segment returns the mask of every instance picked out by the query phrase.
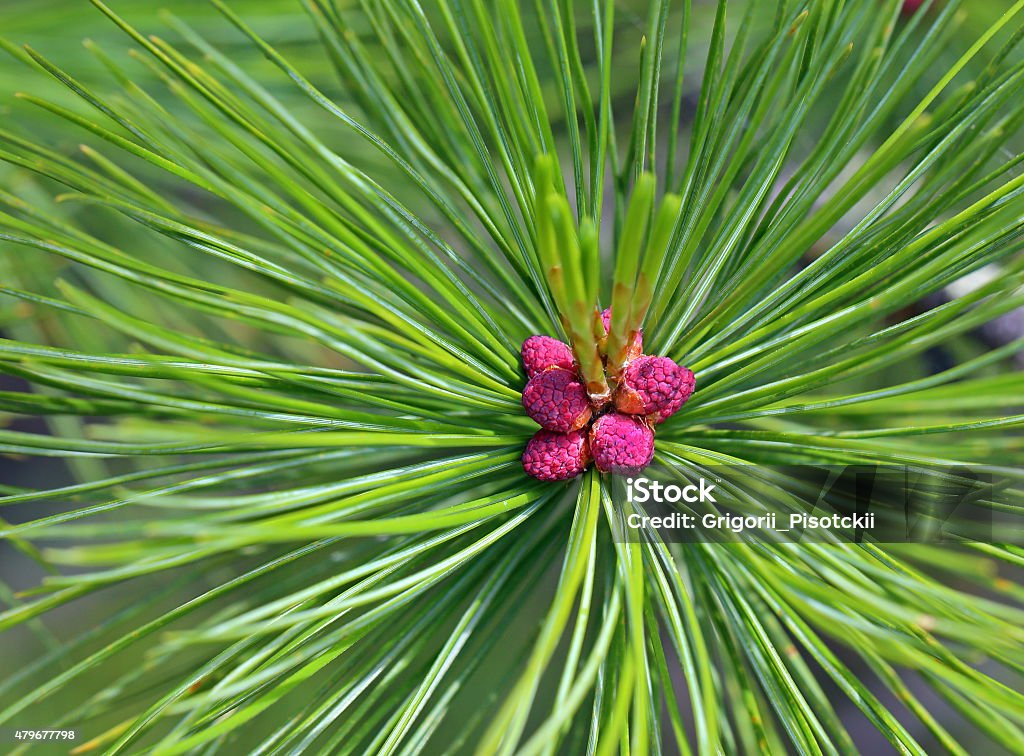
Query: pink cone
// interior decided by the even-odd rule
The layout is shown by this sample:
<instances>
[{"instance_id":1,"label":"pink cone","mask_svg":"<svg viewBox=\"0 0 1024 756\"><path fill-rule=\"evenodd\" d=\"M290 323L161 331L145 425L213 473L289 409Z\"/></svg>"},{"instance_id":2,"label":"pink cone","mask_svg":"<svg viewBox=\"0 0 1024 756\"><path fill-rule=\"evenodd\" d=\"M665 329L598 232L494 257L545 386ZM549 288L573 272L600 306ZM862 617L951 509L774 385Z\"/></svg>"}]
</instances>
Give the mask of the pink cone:
<instances>
[{"instance_id":1,"label":"pink cone","mask_svg":"<svg viewBox=\"0 0 1024 756\"><path fill-rule=\"evenodd\" d=\"M540 373L529 380L522 394L522 403L528 415L545 429L564 433L577 430L585 425L591 418L592 410L584 384L575 371L555 367Z\"/></svg>"},{"instance_id":2,"label":"pink cone","mask_svg":"<svg viewBox=\"0 0 1024 756\"><path fill-rule=\"evenodd\" d=\"M695 385L694 373L665 357L643 356L629 364L623 374L615 399L617 409L628 414L651 416L655 422L660 423L673 414L685 403L693 392Z\"/></svg>"},{"instance_id":3,"label":"pink cone","mask_svg":"<svg viewBox=\"0 0 1024 756\"><path fill-rule=\"evenodd\" d=\"M544 430L538 431L528 443L522 456L522 463L525 471L534 478L544 481L559 481L571 479L582 473L590 462L588 436L586 428L568 433L560 433Z\"/></svg>"},{"instance_id":4,"label":"pink cone","mask_svg":"<svg viewBox=\"0 0 1024 756\"><path fill-rule=\"evenodd\" d=\"M527 338L523 343L521 350L522 359L526 373L531 378L549 368L554 367L559 367L571 370L575 368L575 361L571 348L566 344L549 336L535 335Z\"/></svg>"},{"instance_id":5,"label":"pink cone","mask_svg":"<svg viewBox=\"0 0 1024 756\"><path fill-rule=\"evenodd\" d=\"M651 462L654 452L654 432L645 421L637 417L620 413L609 413L598 418L590 428L590 452L599 471L620 474L634 474L639 472Z\"/></svg>"}]
</instances>

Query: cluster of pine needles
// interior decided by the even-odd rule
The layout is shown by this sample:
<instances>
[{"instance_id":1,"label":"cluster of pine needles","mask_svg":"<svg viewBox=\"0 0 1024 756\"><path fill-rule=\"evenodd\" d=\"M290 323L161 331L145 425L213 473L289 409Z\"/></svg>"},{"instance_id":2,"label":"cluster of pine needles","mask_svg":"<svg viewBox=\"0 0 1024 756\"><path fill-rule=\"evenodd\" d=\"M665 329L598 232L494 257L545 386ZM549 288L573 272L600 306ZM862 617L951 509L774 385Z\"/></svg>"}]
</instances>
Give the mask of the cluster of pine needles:
<instances>
[{"instance_id":1,"label":"cluster of pine needles","mask_svg":"<svg viewBox=\"0 0 1024 756\"><path fill-rule=\"evenodd\" d=\"M625 504L594 469L567 485L529 479L518 460L534 428L520 405L519 343L533 332L569 339L576 297L551 285L550 269L563 268L593 303L642 301L646 349L693 368L699 391L657 432L656 463L690 476L720 464L966 465L1007 478L1002 517L1019 517L1024 391L1012 361L1024 342L983 343L977 329L1024 306L1024 54L1024 3L936 2L905 18L897 0L837 0L693 3L689 0L212 0L212 11L174 2L176 16L135 0L26 4L2 33L0 147L0 449L5 479L0 479L0 548L33 584L0 585L0 727L76 728L76 752L239 753L856 753L865 722L901 753L1017 751L1024 739L1023 551L1008 528L996 543L666 543L652 530L633 543L609 535ZM630 232L627 211L638 185L660 209L657 245ZM538 247L550 208L585 245ZM549 166L544 193L533 184L538 164ZM91 39L71 45L86 17Z\"/></svg>"}]
</instances>

